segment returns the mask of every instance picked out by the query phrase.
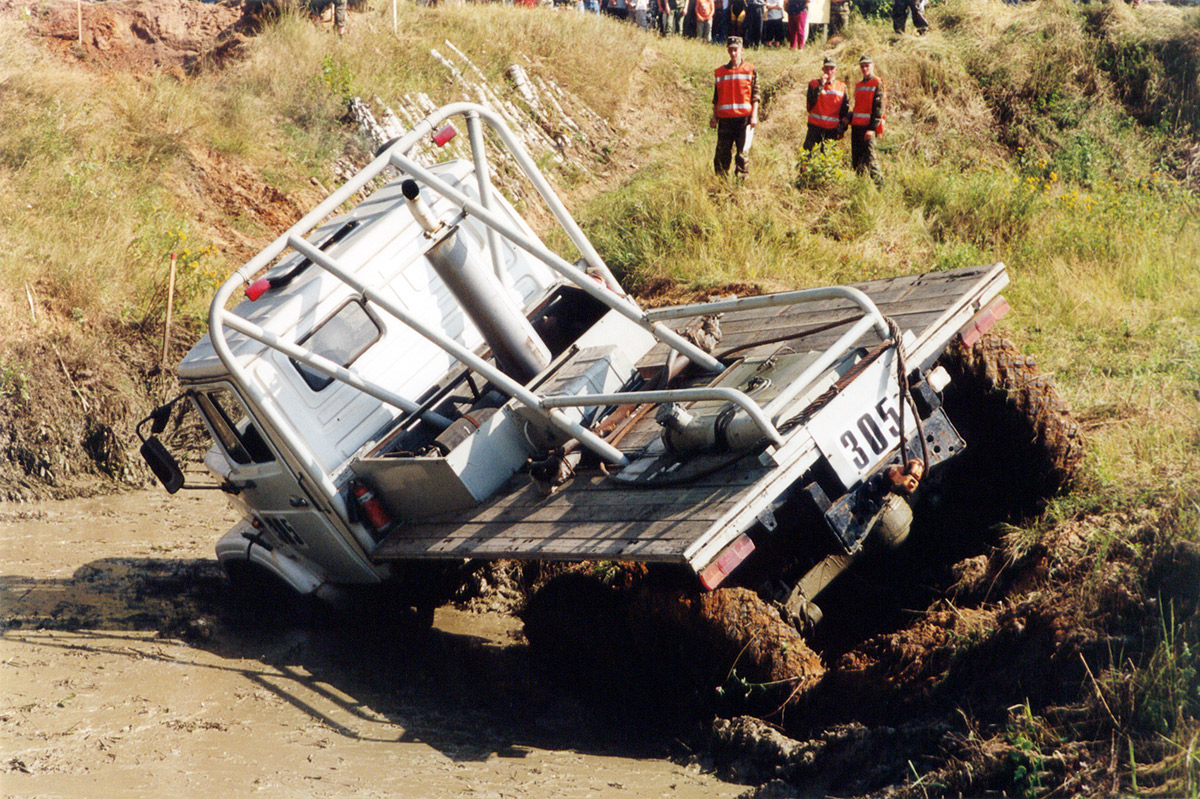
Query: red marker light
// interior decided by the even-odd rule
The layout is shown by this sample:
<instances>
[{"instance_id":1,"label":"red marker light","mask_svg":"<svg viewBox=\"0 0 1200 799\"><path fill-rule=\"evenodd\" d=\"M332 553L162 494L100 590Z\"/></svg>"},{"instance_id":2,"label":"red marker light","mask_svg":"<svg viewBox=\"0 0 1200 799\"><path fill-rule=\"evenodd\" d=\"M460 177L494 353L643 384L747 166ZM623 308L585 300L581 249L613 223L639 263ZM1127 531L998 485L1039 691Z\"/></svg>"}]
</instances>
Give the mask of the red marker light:
<instances>
[{"instance_id":1,"label":"red marker light","mask_svg":"<svg viewBox=\"0 0 1200 799\"><path fill-rule=\"evenodd\" d=\"M434 135L433 140L437 146L442 147L457 135L457 129L450 123L448 123Z\"/></svg>"},{"instance_id":2,"label":"red marker light","mask_svg":"<svg viewBox=\"0 0 1200 799\"><path fill-rule=\"evenodd\" d=\"M264 277L257 280L252 283L245 288L245 296L251 301L255 301L271 287L268 279Z\"/></svg>"}]
</instances>

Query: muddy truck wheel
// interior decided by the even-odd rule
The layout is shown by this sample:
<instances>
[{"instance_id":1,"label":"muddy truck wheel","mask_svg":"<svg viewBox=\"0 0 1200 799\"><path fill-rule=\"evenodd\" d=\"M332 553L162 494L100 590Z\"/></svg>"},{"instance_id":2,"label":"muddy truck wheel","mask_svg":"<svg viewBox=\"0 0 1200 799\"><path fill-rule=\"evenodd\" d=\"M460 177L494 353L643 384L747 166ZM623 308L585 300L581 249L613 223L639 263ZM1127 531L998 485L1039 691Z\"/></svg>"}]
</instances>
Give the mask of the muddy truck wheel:
<instances>
[{"instance_id":1,"label":"muddy truck wheel","mask_svg":"<svg viewBox=\"0 0 1200 799\"><path fill-rule=\"evenodd\" d=\"M247 561L226 561L222 563L230 585L229 610L237 622L269 628L311 624L322 615L321 602L314 597L301 595L276 576L257 564Z\"/></svg>"},{"instance_id":2,"label":"muddy truck wheel","mask_svg":"<svg viewBox=\"0 0 1200 799\"><path fill-rule=\"evenodd\" d=\"M531 598L523 615L530 644L556 675L581 683L585 694L601 702L635 703L645 711L681 718L706 713L772 715L801 700L825 671L818 656L807 646L801 635L753 591L739 587L704 592L689 579L653 575L615 588L588 574L568 573L549 582Z\"/></svg>"},{"instance_id":3,"label":"muddy truck wheel","mask_svg":"<svg viewBox=\"0 0 1200 799\"><path fill-rule=\"evenodd\" d=\"M1002 521L1013 521L1042 512L1047 500L1071 485L1084 455L1079 426L1050 378L1040 373L1033 359L1020 353L1012 342L990 332L970 347L954 342L939 360L953 378L943 397L945 410L967 443L967 451L946 463L920 492L917 514L921 528L931 525L978 529Z\"/></svg>"}]
</instances>

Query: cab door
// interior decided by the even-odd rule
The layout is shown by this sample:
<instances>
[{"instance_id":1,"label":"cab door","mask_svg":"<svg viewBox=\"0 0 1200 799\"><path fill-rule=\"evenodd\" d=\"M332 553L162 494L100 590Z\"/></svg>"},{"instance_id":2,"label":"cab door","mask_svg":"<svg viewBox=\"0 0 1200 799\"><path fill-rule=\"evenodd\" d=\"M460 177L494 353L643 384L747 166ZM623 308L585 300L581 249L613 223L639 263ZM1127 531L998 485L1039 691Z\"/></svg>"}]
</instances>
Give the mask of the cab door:
<instances>
[{"instance_id":1,"label":"cab door","mask_svg":"<svg viewBox=\"0 0 1200 799\"><path fill-rule=\"evenodd\" d=\"M265 543L313 564L331 580L337 582L374 582L377 578L352 552L335 522L329 506L306 489L298 475L290 468L255 423L232 387L224 385L195 391L192 397L217 445L217 449L225 464L216 464L207 459L210 469L216 471L236 489L235 500L261 522L261 531Z\"/></svg>"}]
</instances>

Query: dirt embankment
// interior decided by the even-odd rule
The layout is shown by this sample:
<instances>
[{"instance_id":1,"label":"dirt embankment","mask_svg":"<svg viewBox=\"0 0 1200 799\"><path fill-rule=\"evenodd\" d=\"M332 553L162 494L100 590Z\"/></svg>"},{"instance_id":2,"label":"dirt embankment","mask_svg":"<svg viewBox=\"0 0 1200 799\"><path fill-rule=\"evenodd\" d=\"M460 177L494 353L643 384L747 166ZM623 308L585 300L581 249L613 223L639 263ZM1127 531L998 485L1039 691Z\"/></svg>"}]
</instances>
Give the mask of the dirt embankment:
<instances>
[{"instance_id":1,"label":"dirt embankment","mask_svg":"<svg viewBox=\"0 0 1200 799\"><path fill-rule=\"evenodd\" d=\"M161 323L105 321L102 330L86 320L77 324L50 292L34 282L6 315L0 366L0 501L90 495L118 487L147 485L150 476L137 454L134 424L155 405L171 396L175 386L170 370L182 343L196 339L196 332L177 325L172 333L173 348L164 355ZM202 68L217 68L237 54L263 14L263 3L203 3L190 0L119 0L78 3L59 0L31 5L9 0L0 0L0 16L23 21L18 28L67 63L87 70L141 74L164 71L181 78ZM195 224L209 233L207 240L236 257L248 258L263 245L227 223L230 218L254 218L270 231L283 231L303 213L298 201L272 188L236 159L191 142L185 158L189 168L174 173L172 191L191 212Z\"/></svg>"},{"instance_id":2,"label":"dirt embankment","mask_svg":"<svg viewBox=\"0 0 1200 799\"><path fill-rule=\"evenodd\" d=\"M244 33L254 27L253 17L246 13L247 5L241 2L200 3L189 0L112 0L108 2L56 2L27 4L12 0L3 0L0 4L0 14L30 13L30 34L39 37L46 47L71 63L99 71L125 71L143 73L158 69L182 75L207 63L218 65L225 59L236 55L244 40Z\"/></svg>"}]
</instances>

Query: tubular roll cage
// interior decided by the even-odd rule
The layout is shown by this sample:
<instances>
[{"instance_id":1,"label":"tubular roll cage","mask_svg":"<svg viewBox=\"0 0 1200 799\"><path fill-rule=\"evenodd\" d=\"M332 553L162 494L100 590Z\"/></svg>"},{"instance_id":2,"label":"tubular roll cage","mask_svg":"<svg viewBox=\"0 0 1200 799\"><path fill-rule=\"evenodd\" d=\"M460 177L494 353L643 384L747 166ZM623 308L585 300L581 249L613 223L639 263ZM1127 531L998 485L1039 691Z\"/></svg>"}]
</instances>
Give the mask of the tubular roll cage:
<instances>
[{"instance_id":1,"label":"tubular roll cage","mask_svg":"<svg viewBox=\"0 0 1200 799\"><path fill-rule=\"evenodd\" d=\"M209 312L210 338L218 357L243 388L252 386L224 336L228 328L407 413L444 425L447 421L403 397L322 356L282 338L225 309L232 293L290 247L359 293L362 298L403 323L613 465L627 465L628 457L594 432L559 413L559 408L695 401L710 399L729 401L744 410L775 448L784 442L775 425L791 403L873 326L882 339L890 338L887 322L867 295L851 287L829 287L643 311L623 291L617 281L502 118L486 107L464 102L442 107L384 148L375 159L224 282L214 296ZM547 397L531 391L464 346L427 325L354 276L340 262L303 238L389 166L415 179L485 225L496 276L504 280L497 236L503 236L595 299L642 327L657 339L708 372L718 374L726 367L662 323L671 319L829 299L847 299L862 308L863 316L765 408L739 390L719 387ZM588 268L602 279L604 285L510 223L494 210L493 192L483 140L482 122L487 124L513 157L583 257ZM465 116L480 200L475 201L410 158L408 152L452 116ZM311 452L265 397L252 398L273 428L297 455ZM335 488L310 454L302 458L309 477L336 495Z\"/></svg>"}]
</instances>

